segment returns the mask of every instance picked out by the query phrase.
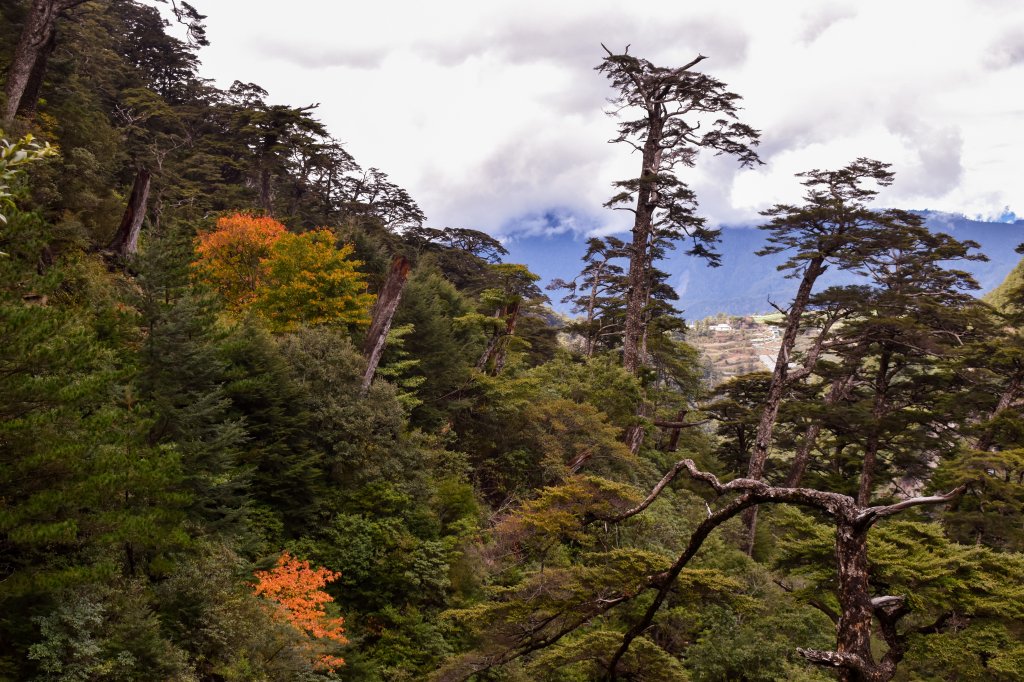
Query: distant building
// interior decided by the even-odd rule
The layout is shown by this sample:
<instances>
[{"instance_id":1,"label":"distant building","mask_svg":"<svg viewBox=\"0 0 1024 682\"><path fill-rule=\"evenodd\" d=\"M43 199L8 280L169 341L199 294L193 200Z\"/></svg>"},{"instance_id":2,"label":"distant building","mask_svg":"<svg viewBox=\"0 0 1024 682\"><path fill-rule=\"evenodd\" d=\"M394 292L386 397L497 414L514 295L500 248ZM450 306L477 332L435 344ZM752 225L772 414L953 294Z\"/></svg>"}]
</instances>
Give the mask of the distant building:
<instances>
[{"instance_id":1,"label":"distant building","mask_svg":"<svg viewBox=\"0 0 1024 682\"><path fill-rule=\"evenodd\" d=\"M710 326L709 329L714 332L728 332L733 330L732 326L727 323L719 323Z\"/></svg>"}]
</instances>

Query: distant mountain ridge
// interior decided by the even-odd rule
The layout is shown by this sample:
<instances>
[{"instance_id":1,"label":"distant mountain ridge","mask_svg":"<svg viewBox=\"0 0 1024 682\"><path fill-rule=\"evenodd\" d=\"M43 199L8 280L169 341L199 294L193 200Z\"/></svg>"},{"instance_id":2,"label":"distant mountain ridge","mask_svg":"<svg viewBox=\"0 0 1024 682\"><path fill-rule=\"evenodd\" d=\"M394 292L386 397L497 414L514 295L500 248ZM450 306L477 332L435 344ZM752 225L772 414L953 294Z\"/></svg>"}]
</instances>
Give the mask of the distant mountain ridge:
<instances>
[{"instance_id":1,"label":"distant mountain ridge","mask_svg":"<svg viewBox=\"0 0 1024 682\"><path fill-rule=\"evenodd\" d=\"M766 233L754 227L724 227L718 249L722 255L722 267L711 268L677 250L660 266L671 275L671 282L682 298L679 302L687 319L695 320L719 313L746 315L772 311L769 300L783 305L795 294L797 283L776 269L786 258L782 255L759 257L754 254L765 244ZM1010 223L973 220L959 215L929 211L917 211L933 231L944 232L958 239L976 241L980 246L979 251L989 257L989 262L964 262L957 266L972 273L980 285L979 296L997 287L1022 259L1013 249L1024 240L1024 219ZM580 259L585 250L585 237L567 233L550 236L513 237L507 244L510 254L507 260L526 264L542 278L544 286L554 278L572 279L582 267ZM829 271L822 279L820 287L855 282L857 278L849 273ZM566 311L566 307L558 302L559 292L551 292L552 303L556 309Z\"/></svg>"}]
</instances>

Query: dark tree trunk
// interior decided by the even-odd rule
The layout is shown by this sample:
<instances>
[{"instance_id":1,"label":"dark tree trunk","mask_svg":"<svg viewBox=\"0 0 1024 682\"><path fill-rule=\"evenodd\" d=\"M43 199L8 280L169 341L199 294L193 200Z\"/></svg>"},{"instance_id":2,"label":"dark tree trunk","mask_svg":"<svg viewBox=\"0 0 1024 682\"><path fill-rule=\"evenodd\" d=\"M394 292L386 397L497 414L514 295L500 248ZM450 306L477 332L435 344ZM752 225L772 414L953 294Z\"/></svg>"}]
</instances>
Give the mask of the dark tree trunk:
<instances>
[{"instance_id":1,"label":"dark tree trunk","mask_svg":"<svg viewBox=\"0 0 1024 682\"><path fill-rule=\"evenodd\" d=\"M792 463L786 482L786 487L797 487L802 479L810 460L812 451L815 446L822 427L820 423L816 422L807 427L802 440Z\"/></svg>"},{"instance_id":2,"label":"dark tree trunk","mask_svg":"<svg viewBox=\"0 0 1024 682\"><path fill-rule=\"evenodd\" d=\"M642 422L631 426L627 431L623 442L629 447L631 454L637 454L642 446L644 438L646 434L646 430ZM649 406L646 401L642 400L636 411L636 415L638 419L643 420L648 416L649 410Z\"/></svg>"},{"instance_id":3,"label":"dark tree trunk","mask_svg":"<svg viewBox=\"0 0 1024 682\"><path fill-rule=\"evenodd\" d=\"M475 367L480 371L486 371L489 363L494 353L501 338L501 334L494 332L488 340L484 350ZM499 313L496 317L500 317L500 310Z\"/></svg>"},{"instance_id":4,"label":"dark tree trunk","mask_svg":"<svg viewBox=\"0 0 1024 682\"><path fill-rule=\"evenodd\" d=\"M802 479L810 460L810 454L814 448L822 427L820 423L815 422L806 429L804 436L790 469L786 482L786 487L797 487ZM851 375L834 381L828 393L825 397L823 404L828 407L834 406L848 395L849 391L853 384L853 376Z\"/></svg>"},{"instance_id":5,"label":"dark tree trunk","mask_svg":"<svg viewBox=\"0 0 1024 682\"><path fill-rule=\"evenodd\" d=\"M259 194L258 199L260 207L268 215L273 214L273 193L271 173L269 169L264 166L260 169L259 182Z\"/></svg>"},{"instance_id":6,"label":"dark tree trunk","mask_svg":"<svg viewBox=\"0 0 1024 682\"><path fill-rule=\"evenodd\" d=\"M771 447L774 428L788 379L788 367L802 320L803 315L807 307L815 281L823 272L824 258L819 255L809 261L804 272L796 295L787 313L785 330L781 342L767 396L757 429L748 467L747 477L756 480L763 478L767 458ZM744 512L743 519L746 530L745 535L745 548L748 553L752 552L756 527L757 507L752 507Z\"/></svg>"},{"instance_id":7,"label":"dark tree trunk","mask_svg":"<svg viewBox=\"0 0 1024 682\"><path fill-rule=\"evenodd\" d=\"M598 265L593 275L593 280L589 297L587 309L587 325L586 356L589 358L593 356L598 338L599 330L594 328L594 317L598 292L605 263Z\"/></svg>"},{"instance_id":8,"label":"dark tree trunk","mask_svg":"<svg viewBox=\"0 0 1024 682\"><path fill-rule=\"evenodd\" d=\"M138 249L138 241L143 221L145 217L150 185L151 175L149 169L138 169L133 186L121 223L108 248L123 258L127 258L136 254Z\"/></svg>"},{"instance_id":9,"label":"dark tree trunk","mask_svg":"<svg viewBox=\"0 0 1024 682\"><path fill-rule=\"evenodd\" d=\"M889 371L891 356L891 352L885 351L881 355L875 381L875 393L871 415L871 431L868 436L862 466L857 499L859 505L868 505L874 486L878 452L880 448L880 422L888 411L888 401Z\"/></svg>"},{"instance_id":10,"label":"dark tree trunk","mask_svg":"<svg viewBox=\"0 0 1024 682\"><path fill-rule=\"evenodd\" d=\"M643 163L637 195L631 245L629 250L630 258L627 280L625 322L623 345L623 367L634 376L643 362L642 347L645 328L645 310L647 302L650 265L648 255L656 203L656 192L655 185L662 158L661 139L664 121L657 109L648 112L650 121L649 133L643 149Z\"/></svg>"},{"instance_id":11,"label":"dark tree trunk","mask_svg":"<svg viewBox=\"0 0 1024 682\"><path fill-rule=\"evenodd\" d=\"M678 443L682 429L682 425L688 412L686 409L681 409L678 413L676 417L678 424L670 427L670 433L668 442L665 449L666 452L676 452L678 448Z\"/></svg>"},{"instance_id":12,"label":"dark tree trunk","mask_svg":"<svg viewBox=\"0 0 1024 682\"><path fill-rule=\"evenodd\" d=\"M867 554L867 528L860 529L851 518L837 517L835 549L837 565L839 613L837 628L837 651L841 654L850 654L858 657L866 663L872 663L871 641L872 607L871 603ZM866 678L855 669L845 668L840 670L840 681L845 682L859 682Z\"/></svg>"},{"instance_id":13,"label":"dark tree trunk","mask_svg":"<svg viewBox=\"0 0 1024 682\"><path fill-rule=\"evenodd\" d=\"M30 7L10 64L8 68L5 87L6 101L4 107L2 122L6 125L11 125L19 111L35 112L35 98L38 94L38 83L43 79L47 58L54 46L56 23L61 12L83 3L86 0L33 0ZM26 101L30 95L33 102Z\"/></svg>"},{"instance_id":14,"label":"dark tree trunk","mask_svg":"<svg viewBox=\"0 0 1024 682\"><path fill-rule=\"evenodd\" d=\"M504 332L495 332L490 338L477 364L477 369L481 371L487 371L490 365L490 373L496 376L503 368L506 357L506 351L503 341L514 334L516 328L521 305L521 301L514 301L495 313L497 318L504 318L506 324Z\"/></svg>"},{"instance_id":15,"label":"dark tree trunk","mask_svg":"<svg viewBox=\"0 0 1024 682\"><path fill-rule=\"evenodd\" d=\"M367 367L361 384L361 395L366 395L371 384L385 347L388 334L410 271L410 262L403 256L396 256L392 262L388 277L380 291L373 309L371 324L364 343L364 355L367 361Z\"/></svg>"},{"instance_id":16,"label":"dark tree trunk","mask_svg":"<svg viewBox=\"0 0 1024 682\"><path fill-rule=\"evenodd\" d=\"M48 61L56 46L56 32L54 31L47 42L40 51L31 72L20 101L16 116L28 120L33 120L36 114L39 98L46 72Z\"/></svg>"}]
</instances>

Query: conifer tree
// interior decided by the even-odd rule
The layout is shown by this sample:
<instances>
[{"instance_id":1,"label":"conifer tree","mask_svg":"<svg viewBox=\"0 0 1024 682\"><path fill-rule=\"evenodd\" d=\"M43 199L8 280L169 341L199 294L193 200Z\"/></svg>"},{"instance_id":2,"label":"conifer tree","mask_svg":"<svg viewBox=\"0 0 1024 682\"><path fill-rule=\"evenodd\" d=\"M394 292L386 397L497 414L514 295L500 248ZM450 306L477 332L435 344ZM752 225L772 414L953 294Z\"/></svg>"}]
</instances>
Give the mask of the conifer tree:
<instances>
[{"instance_id":1,"label":"conifer tree","mask_svg":"<svg viewBox=\"0 0 1024 682\"><path fill-rule=\"evenodd\" d=\"M143 410L153 419L147 439L152 445L171 444L181 453L187 477L185 485L191 496L193 515L213 527L226 524L225 532L237 532L244 506L245 477L238 461L240 446L246 437L243 422L231 414L230 401L223 388L228 369L219 347L224 335L216 327L214 300L209 294L191 287L189 265L191 250L189 240L173 233L155 236L138 262L140 293L140 323L143 335L134 392Z\"/></svg>"},{"instance_id":2,"label":"conifer tree","mask_svg":"<svg viewBox=\"0 0 1024 682\"><path fill-rule=\"evenodd\" d=\"M727 90L724 83L693 68L707 58L702 55L678 68L657 67L647 60L630 55L627 48L621 55L604 48L608 55L596 69L608 77L615 91L612 115L639 113L639 118L621 121L615 142L625 143L642 154L640 171L637 177L617 182L620 191L606 205L633 213L632 239L628 247L629 266L626 284L626 311L624 327L623 365L634 374L644 362L642 355L645 307L649 294L646 284L656 257L651 251L657 238L672 240L687 238L692 241L688 253L716 262L717 256L709 247L717 238L717 231L709 228L696 213L696 196L674 173L681 166L693 166L700 149L736 156L744 167L759 163L755 150L759 132L738 121L738 95ZM702 132L697 132L704 123L708 127Z\"/></svg>"},{"instance_id":3,"label":"conifer tree","mask_svg":"<svg viewBox=\"0 0 1024 682\"><path fill-rule=\"evenodd\" d=\"M561 299L561 303L571 303L573 313L586 315L582 322L568 325L567 330L581 334L585 340L585 355L592 358L598 345L609 346L608 337L620 337L622 323L621 314L624 301L624 289L623 268L614 261L627 257L625 244L617 238L610 236L602 238L592 237L587 240L588 247L582 258L585 264L579 275L570 282L559 279L553 280L546 288L550 290L565 289L568 293Z\"/></svg>"}]
</instances>

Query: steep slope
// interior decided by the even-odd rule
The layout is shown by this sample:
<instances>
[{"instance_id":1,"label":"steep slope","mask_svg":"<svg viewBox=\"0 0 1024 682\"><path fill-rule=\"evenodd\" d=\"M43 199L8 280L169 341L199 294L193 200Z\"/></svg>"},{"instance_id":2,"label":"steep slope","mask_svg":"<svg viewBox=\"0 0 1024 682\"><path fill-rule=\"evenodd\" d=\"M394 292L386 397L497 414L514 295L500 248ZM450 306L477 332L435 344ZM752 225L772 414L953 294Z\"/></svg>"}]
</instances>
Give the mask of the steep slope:
<instances>
[{"instance_id":1,"label":"steep slope","mask_svg":"<svg viewBox=\"0 0 1024 682\"><path fill-rule=\"evenodd\" d=\"M999 309L1005 309L1009 302L1011 292L1024 286L1024 260L1021 260L999 285L984 295L983 299L987 302Z\"/></svg>"}]
</instances>

